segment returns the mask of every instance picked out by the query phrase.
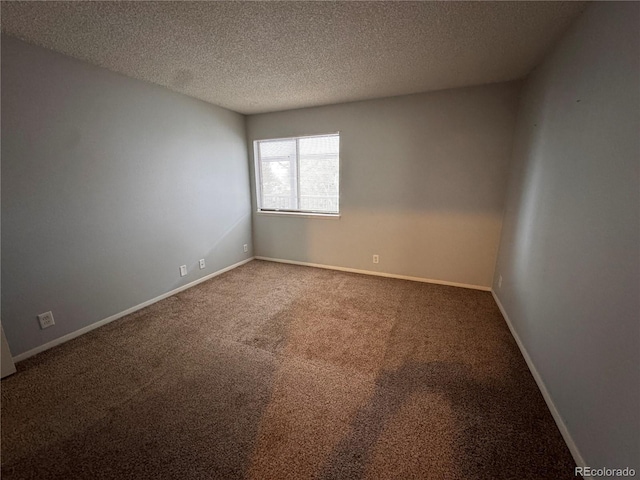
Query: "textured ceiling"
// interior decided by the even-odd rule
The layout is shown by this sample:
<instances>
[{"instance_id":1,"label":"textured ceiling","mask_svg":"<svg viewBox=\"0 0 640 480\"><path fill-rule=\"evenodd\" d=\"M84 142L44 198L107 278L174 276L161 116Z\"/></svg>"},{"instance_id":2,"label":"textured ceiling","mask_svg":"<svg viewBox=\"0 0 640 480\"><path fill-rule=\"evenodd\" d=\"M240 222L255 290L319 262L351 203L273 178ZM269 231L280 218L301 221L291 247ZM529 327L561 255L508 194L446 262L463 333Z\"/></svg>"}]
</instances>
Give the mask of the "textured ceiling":
<instances>
[{"instance_id":1,"label":"textured ceiling","mask_svg":"<svg viewBox=\"0 0 640 480\"><path fill-rule=\"evenodd\" d=\"M511 80L523 77L538 63L547 49L584 7L585 2L186 2L28 2L3 2L1 15L3 32L129 76L163 85L173 90L246 114L281 110Z\"/></svg>"}]
</instances>

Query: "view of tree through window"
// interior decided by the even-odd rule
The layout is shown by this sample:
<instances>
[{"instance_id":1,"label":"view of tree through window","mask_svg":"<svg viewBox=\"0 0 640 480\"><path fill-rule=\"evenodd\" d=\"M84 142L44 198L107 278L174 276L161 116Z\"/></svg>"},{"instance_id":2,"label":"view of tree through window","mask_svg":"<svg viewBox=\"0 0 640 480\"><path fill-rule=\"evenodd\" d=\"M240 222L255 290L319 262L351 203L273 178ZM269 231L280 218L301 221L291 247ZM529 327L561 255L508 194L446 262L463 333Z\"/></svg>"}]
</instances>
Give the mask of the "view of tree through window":
<instances>
[{"instance_id":1,"label":"view of tree through window","mask_svg":"<svg viewBox=\"0 0 640 480\"><path fill-rule=\"evenodd\" d=\"M293 211L323 213L339 213L339 134L256 141L256 145L258 182L260 197L260 210L271 211Z\"/></svg>"}]
</instances>

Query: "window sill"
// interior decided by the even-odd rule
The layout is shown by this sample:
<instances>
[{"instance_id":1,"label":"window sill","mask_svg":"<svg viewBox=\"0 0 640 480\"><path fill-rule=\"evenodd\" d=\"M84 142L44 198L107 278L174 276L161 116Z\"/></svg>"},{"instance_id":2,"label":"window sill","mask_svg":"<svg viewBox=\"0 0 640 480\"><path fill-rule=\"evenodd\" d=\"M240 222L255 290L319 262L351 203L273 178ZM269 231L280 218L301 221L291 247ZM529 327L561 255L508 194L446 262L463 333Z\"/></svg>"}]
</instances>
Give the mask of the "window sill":
<instances>
[{"instance_id":1,"label":"window sill","mask_svg":"<svg viewBox=\"0 0 640 480\"><path fill-rule=\"evenodd\" d=\"M295 212L264 211L257 210L256 214L262 216L269 216L292 217L310 218L329 219L340 219L341 215L340 214L322 213Z\"/></svg>"}]
</instances>

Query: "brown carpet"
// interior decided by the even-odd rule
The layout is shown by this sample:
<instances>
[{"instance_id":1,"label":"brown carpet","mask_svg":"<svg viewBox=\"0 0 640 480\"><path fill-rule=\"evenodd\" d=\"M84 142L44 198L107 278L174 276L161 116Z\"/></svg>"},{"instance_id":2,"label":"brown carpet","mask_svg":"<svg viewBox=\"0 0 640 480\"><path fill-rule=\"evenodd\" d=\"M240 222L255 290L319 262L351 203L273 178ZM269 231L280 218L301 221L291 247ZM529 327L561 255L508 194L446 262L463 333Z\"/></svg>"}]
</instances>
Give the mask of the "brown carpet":
<instances>
[{"instance_id":1,"label":"brown carpet","mask_svg":"<svg viewBox=\"0 0 640 480\"><path fill-rule=\"evenodd\" d=\"M18 364L18 373L2 381L2 479L11 479L566 479L574 479L572 459L490 293L457 288L257 261L252 262Z\"/></svg>"}]
</instances>

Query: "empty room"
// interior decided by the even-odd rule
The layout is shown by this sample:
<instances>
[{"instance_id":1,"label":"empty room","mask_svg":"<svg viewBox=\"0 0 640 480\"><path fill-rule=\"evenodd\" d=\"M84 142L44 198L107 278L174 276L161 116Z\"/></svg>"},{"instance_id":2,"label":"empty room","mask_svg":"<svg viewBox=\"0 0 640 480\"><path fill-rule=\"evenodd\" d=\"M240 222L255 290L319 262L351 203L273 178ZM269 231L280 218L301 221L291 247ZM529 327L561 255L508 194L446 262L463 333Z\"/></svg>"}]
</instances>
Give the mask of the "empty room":
<instances>
[{"instance_id":1,"label":"empty room","mask_svg":"<svg viewBox=\"0 0 640 480\"><path fill-rule=\"evenodd\" d=\"M1 473L3 479L345 479L537 479L640 477L640 2L189 1L1 1L1 27Z\"/></svg>"}]
</instances>

